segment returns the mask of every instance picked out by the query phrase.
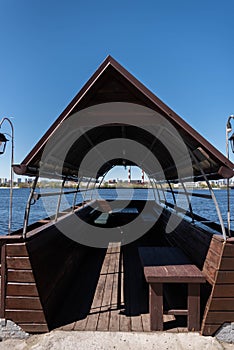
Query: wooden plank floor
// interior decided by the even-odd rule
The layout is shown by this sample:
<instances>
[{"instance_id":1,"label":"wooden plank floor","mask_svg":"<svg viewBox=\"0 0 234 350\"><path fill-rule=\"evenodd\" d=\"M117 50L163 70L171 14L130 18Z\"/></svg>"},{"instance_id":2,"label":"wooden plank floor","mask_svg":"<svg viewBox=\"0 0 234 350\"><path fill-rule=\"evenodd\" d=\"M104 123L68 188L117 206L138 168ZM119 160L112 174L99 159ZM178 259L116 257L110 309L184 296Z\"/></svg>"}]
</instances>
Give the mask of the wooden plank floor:
<instances>
[{"instance_id":1,"label":"wooden plank floor","mask_svg":"<svg viewBox=\"0 0 234 350\"><path fill-rule=\"evenodd\" d=\"M139 274L131 270L139 268L135 263L135 259L131 259L133 253L136 249L131 250L124 254L125 247L122 248L122 253L118 243L110 243L103 262L91 307L87 316L74 322L58 328L69 331L73 330L88 331L131 331L150 332L150 320L148 310L143 308L139 303L142 291L141 285L136 280ZM169 323L175 321L174 316L164 315L164 322ZM177 332L187 330L171 326L169 331ZM130 261L132 261L132 266L129 268ZM128 266L127 269L124 265Z\"/></svg>"}]
</instances>

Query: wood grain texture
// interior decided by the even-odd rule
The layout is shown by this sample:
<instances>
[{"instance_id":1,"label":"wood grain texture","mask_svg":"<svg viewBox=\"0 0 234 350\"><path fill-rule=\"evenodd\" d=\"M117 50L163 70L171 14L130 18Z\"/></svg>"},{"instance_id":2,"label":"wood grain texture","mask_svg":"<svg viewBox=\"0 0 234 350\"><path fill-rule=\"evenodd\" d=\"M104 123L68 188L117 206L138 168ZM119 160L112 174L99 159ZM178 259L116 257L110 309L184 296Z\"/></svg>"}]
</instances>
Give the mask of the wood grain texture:
<instances>
[{"instance_id":1,"label":"wood grain texture","mask_svg":"<svg viewBox=\"0 0 234 350\"><path fill-rule=\"evenodd\" d=\"M180 247L189 257L202 271L211 286L211 293L208 297L203 316L201 333L204 334L212 334L211 331L217 329L217 323L213 328L212 324L215 314L211 318L210 313L213 312L221 312L218 319L221 325L225 320L225 316L231 318L232 314L223 313L223 319L221 315L223 311L228 310L228 305L234 296L234 240L225 243L221 235L211 235L201 230L195 238L195 234L199 231L194 228L188 228L189 234L186 231L186 225L184 222L173 232L166 236L170 243L175 246ZM229 310L232 310L232 306L230 306ZM225 300L220 299L230 298ZM215 300L214 298L220 298Z\"/></svg>"},{"instance_id":2,"label":"wood grain texture","mask_svg":"<svg viewBox=\"0 0 234 350\"><path fill-rule=\"evenodd\" d=\"M26 243L34 276L41 302L43 306L49 329L55 328L60 321L58 316L55 316L63 306L64 301L67 297L68 290L67 286L72 284L75 279L79 278L80 270L79 266L82 264L84 258L92 248L90 248L80 245L63 235L56 226L51 224L49 227L45 227L41 232ZM74 302L82 304L83 300L77 301ZM67 222L65 217L63 222Z\"/></svg>"},{"instance_id":3,"label":"wood grain texture","mask_svg":"<svg viewBox=\"0 0 234 350\"><path fill-rule=\"evenodd\" d=\"M220 268L220 270L233 270L234 266L234 256L232 257L230 257L224 256L221 261Z\"/></svg>"},{"instance_id":4,"label":"wood grain texture","mask_svg":"<svg viewBox=\"0 0 234 350\"><path fill-rule=\"evenodd\" d=\"M213 295L211 296L215 297L213 298L220 297L224 298L233 297L234 293L234 284L218 284L220 285L216 285L213 292Z\"/></svg>"},{"instance_id":5,"label":"wood grain texture","mask_svg":"<svg viewBox=\"0 0 234 350\"><path fill-rule=\"evenodd\" d=\"M151 330L153 331L157 330L158 331L163 331L163 286L160 282L156 284L151 284L150 287L150 296L149 300L150 306L150 320Z\"/></svg>"},{"instance_id":6,"label":"wood grain texture","mask_svg":"<svg viewBox=\"0 0 234 350\"><path fill-rule=\"evenodd\" d=\"M231 245L228 241L225 246L225 257L233 257L234 255L234 246L233 242Z\"/></svg>"},{"instance_id":7,"label":"wood grain texture","mask_svg":"<svg viewBox=\"0 0 234 350\"><path fill-rule=\"evenodd\" d=\"M6 310L5 315L6 313L6 318L12 320L17 323L31 323L29 324L36 323L45 323L45 319L43 311L39 310Z\"/></svg>"},{"instance_id":8,"label":"wood grain texture","mask_svg":"<svg viewBox=\"0 0 234 350\"><path fill-rule=\"evenodd\" d=\"M212 291L207 303L203 319L202 326L202 334L207 335L212 335L223 323L228 322L234 322L234 259L234 245L227 242L223 244L223 249L220 255L220 263L218 267L215 280L213 284Z\"/></svg>"},{"instance_id":9,"label":"wood grain texture","mask_svg":"<svg viewBox=\"0 0 234 350\"><path fill-rule=\"evenodd\" d=\"M124 259L119 263L120 253L116 247L109 246L104 259L90 311L86 317L66 325L60 328L67 331L72 330L94 331L98 329L102 331L101 325L103 329L116 332L121 331L129 332L130 331L150 331L150 318L148 310L148 291L146 291L146 300L147 310L144 306L144 313L141 313L140 303L142 296L140 293L142 286L136 278L142 271L140 260L138 266L134 257L133 252L131 247L124 247ZM120 288L121 290L121 308L117 309L118 291L118 273L122 279ZM171 321L175 322L175 317L171 315L163 315L163 321L169 324ZM132 263L131 270L128 271L128 264ZM170 327L170 331L178 331L178 329ZM134 250L139 259L137 248L135 246ZM122 272L125 267L126 276ZM125 277L125 284L123 281ZM182 330L187 331L187 329ZM108 321L108 330L107 328Z\"/></svg>"},{"instance_id":10,"label":"wood grain texture","mask_svg":"<svg viewBox=\"0 0 234 350\"><path fill-rule=\"evenodd\" d=\"M200 284L189 284L188 287L188 330L191 331L199 331L200 329Z\"/></svg>"},{"instance_id":11,"label":"wood grain texture","mask_svg":"<svg viewBox=\"0 0 234 350\"><path fill-rule=\"evenodd\" d=\"M5 318L5 305L6 291L7 275L6 277L7 272L6 265L6 245L3 245L1 248L1 295L0 308L1 318Z\"/></svg>"},{"instance_id":12,"label":"wood grain texture","mask_svg":"<svg viewBox=\"0 0 234 350\"><path fill-rule=\"evenodd\" d=\"M14 244L7 244L6 251L7 256L10 257L28 257L28 254L25 243L18 243Z\"/></svg>"},{"instance_id":13,"label":"wood grain texture","mask_svg":"<svg viewBox=\"0 0 234 350\"><path fill-rule=\"evenodd\" d=\"M16 270L8 269L8 282L35 282L34 276L32 271L30 270Z\"/></svg>"},{"instance_id":14,"label":"wood grain texture","mask_svg":"<svg viewBox=\"0 0 234 350\"><path fill-rule=\"evenodd\" d=\"M27 332L43 332L48 331L48 329L39 296L27 250L25 243L13 243L15 244L8 243L6 246L6 261L7 275L6 298L5 314L7 319L8 318L19 324Z\"/></svg>"},{"instance_id":15,"label":"wood grain texture","mask_svg":"<svg viewBox=\"0 0 234 350\"><path fill-rule=\"evenodd\" d=\"M7 267L8 269L25 270L32 270L31 265L28 257L7 257Z\"/></svg>"},{"instance_id":16,"label":"wood grain texture","mask_svg":"<svg viewBox=\"0 0 234 350\"><path fill-rule=\"evenodd\" d=\"M210 311L207 316L206 323L209 324L216 324L221 325L225 322L233 322L234 318L234 311L225 311L221 310L223 311Z\"/></svg>"},{"instance_id":17,"label":"wood grain texture","mask_svg":"<svg viewBox=\"0 0 234 350\"><path fill-rule=\"evenodd\" d=\"M216 333L221 326L222 325L216 324L212 324L206 323L204 327L202 333L203 331L203 334L207 336L211 336Z\"/></svg>"},{"instance_id":18,"label":"wood grain texture","mask_svg":"<svg viewBox=\"0 0 234 350\"><path fill-rule=\"evenodd\" d=\"M61 301L56 295L64 296L69 282L68 273L73 269L74 261L80 263L87 252L80 251L67 239L60 237L54 228L51 236L44 232L43 238L38 236L27 242L27 248L24 243L10 244L6 247L7 261L7 274L8 281L6 303L8 312L20 310L28 315L29 311L41 311L39 295L44 297L43 302L48 300L48 307L47 312L56 310ZM211 239L210 235L195 228L188 227L186 223L182 223L178 231L171 234L170 241L178 245L191 260L205 273L209 282L214 286L208 308L203 330L216 328L219 324L212 324L213 320L208 313L220 312L221 307L226 318L226 311L231 318L233 309L227 306L232 302L234 286L233 276L234 244L230 243L224 245L222 237L218 236ZM96 329L103 324L103 329L116 330L149 330L149 313L133 313L132 305L136 306L140 295L141 285L135 289L135 295L126 288L121 287L122 294L130 300L126 314L120 312L116 307L118 279L117 274L117 266L118 252L113 250L109 257L109 261L100 277L101 286L97 287L97 297L90 314L85 319L72 323L71 328L83 329L87 327ZM46 327L45 320L29 324L32 321L21 321L22 325L41 329ZM130 280L135 286L137 279L135 273L129 273L125 271L121 278L125 280L125 286ZM35 277L32 271L32 259L33 261L33 272L37 271ZM225 254L221 261L223 252L225 246ZM30 259L26 256L29 249ZM62 265L66 268L61 272ZM120 305L124 303L122 298ZM54 257L53 262L50 256Z\"/></svg>"},{"instance_id":19,"label":"wood grain texture","mask_svg":"<svg viewBox=\"0 0 234 350\"><path fill-rule=\"evenodd\" d=\"M218 267L219 266L214 266L214 265L211 261L207 260L206 259L204 266L202 270L203 273L206 278L206 279L212 286L215 282L217 277Z\"/></svg>"},{"instance_id":20,"label":"wood grain texture","mask_svg":"<svg viewBox=\"0 0 234 350\"><path fill-rule=\"evenodd\" d=\"M41 310L42 308L39 297L22 297L14 296L16 297L11 296L6 298L6 309L11 310Z\"/></svg>"},{"instance_id":21,"label":"wood grain texture","mask_svg":"<svg viewBox=\"0 0 234 350\"><path fill-rule=\"evenodd\" d=\"M19 296L17 297L26 296L38 296L38 291L35 283L13 283L9 282L7 285L6 291L6 295L9 296Z\"/></svg>"},{"instance_id":22,"label":"wood grain texture","mask_svg":"<svg viewBox=\"0 0 234 350\"><path fill-rule=\"evenodd\" d=\"M234 311L234 296L230 298L218 297L220 298L214 298L213 296L210 306L210 310L213 311L221 310L224 311Z\"/></svg>"},{"instance_id":23,"label":"wood grain texture","mask_svg":"<svg viewBox=\"0 0 234 350\"><path fill-rule=\"evenodd\" d=\"M219 284L234 284L234 271L219 271L218 275L217 276L216 283Z\"/></svg>"}]
</instances>

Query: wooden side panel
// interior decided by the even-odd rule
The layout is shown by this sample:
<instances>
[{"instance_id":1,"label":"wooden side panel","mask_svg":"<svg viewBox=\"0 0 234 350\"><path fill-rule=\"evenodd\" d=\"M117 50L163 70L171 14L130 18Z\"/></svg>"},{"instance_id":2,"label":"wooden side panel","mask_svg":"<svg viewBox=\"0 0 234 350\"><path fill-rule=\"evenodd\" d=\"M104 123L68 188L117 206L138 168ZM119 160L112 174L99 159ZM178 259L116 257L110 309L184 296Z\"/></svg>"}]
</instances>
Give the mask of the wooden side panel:
<instances>
[{"instance_id":1,"label":"wooden side panel","mask_svg":"<svg viewBox=\"0 0 234 350\"><path fill-rule=\"evenodd\" d=\"M6 287L5 289L6 283L6 245L3 245L1 248L1 294L0 311L0 316L1 318L5 318L5 307L6 291Z\"/></svg>"},{"instance_id":2,"label":"wooden side panel","mask_svg":"<svg viewBox=\"0 0 234 350\"><path fill-rule=\"evenodd\" d=\"M212 335L216 333L220 327L220 325L214 324L204 324L204 327L202 329L202 334L205 335Z\"/></svg>"},{"instance_id":3,"label":"wooden side panel","mask_svg":"<svg viewBox=\"0 0 234 350\"><path fill-rule=\"evenodd\" d=\"M217 273L219 269L222 258L222 255L224 243L220 238L221 237L213 235L209 248L204 264L203 268L203 272L205 275L209 283L213 285L215 282L217 277Z\"/></svg>"},{"instance_id":4,"label":"wooden side panel","mask_svg":"<svg viewBox=\"0 0 234 350\"><path fill-rule=\"evenodd\" d=\"M31 270L31 265L28 257L8 257L7 255L7 267L8 269L21 270Z\"/></svg>"},{"instance_id":5,"label":"wooden side panel","mask_svg":"<svg viewBox=\"0 0 234 350\"><path fill-rule=\"evenodd\" d=\"M34 276L31 270L18 270L8 269L8 283L11 282L35 282L34 277Z\"/></svg>"},{"instance_id":6,"label":"wooden side panel","mask_svg":"<svg viewBox=\"0 0 234 350\"><path fill-rule=\"evenodd\" d=\"M219 266L215 276L212 291L209 299L207 303L201 331L203 335L212 335L221 327L223 323L228 322L234 322L234 246L233 242L227 241L224 246L223 252L220 253L221 258Z\"/></svg>"},{"instance_id":7,"label":"wooden side panel","mask_svg":"<svg viewBox=\"0 0 234 350\"><path fill-rule=\"evenodd\" d=\"M74 278L78 278L80 269L82 269L82 263L85 256L94 249L78 244L61 233L55 225L53 225L38 233L33 239L31 239L26 244L38 291L45 315L48 327L50 330L56 328L59 323L64 321L58 317L59 310L66 300L69 286L74 280ZM63 219L69 225L70 216ZM83 300L76 300L75 302L81 304Z\"/></svg>"},{"instance_id":8,"label":"wooden side panel","mask_svg":"<svg viewBox=\"0 0 234 350\"><path fill-rule=\"evenodd\" d=\"M6 310L6 318L9 319L10 319L17 323L27 323L31 324L37 322L41 323L45 323L45 320L43 311L39 310Z\"/></svg>"},{"instance_id":9,"label":"wooden side panel","mask_svg":"<svg viewBox=\"0 0 234 350\"><path fill-rule=\"evenodd\" d=\"M23 283L19 283L9 282L8 284L7 282L6 295L7 296L20 296L18 297L25 296L38 296L38 293L37 288L35 283L26 283L28 282Z\"/></svg>"},{"instance_id":10,"label":"wooden side panel","mask_svg":"<svg viewBox=\"0 0 234 350\"><path fill-rule=\"evenodd\" d=\"M225 257L234 257L234 239L232 238L231 238L227 240L227 243L225 249Z\"/></svg>"},{"instance_id":11,"label":"wooden side panel","mask_svg":"<svg viewBox=\"0 0 234 350\"><path fill-rule=\"evenodd\" d=\"M21 328L26 332L31 333L44 333L48 332L48 328L47 324L41 323L36 323L36 322L32 324L28 323L18 323Z\"/></svg>"},{"instance_id":12,"label":"wooden side panel","mask_svg":"<svg viewBox=\"0 0 234 350\"><path fill-rule=\"evenodd\" d=\"M32 333L46 332L48 329L46 320L40 300L31 265L25 243L18 243L14 244L6 244L6 278L7 280L5 302L5 317L13 321L22 327L27 332Z\"/></svg>"},{"instance_id":13,"label":"wooden side panel","mask_svg":"<svg viewBox=\"0 0 234 350\"><path fill-rule=\"evenodd\" d=\"M219 298L223 297L224 298L228 298L232 297L234 292L234 288L233 284L228 284L224 285L220 284L221 285L216 285L214 291L213 290L213 295L214 299L215 297Z\"/></svg>"},{"instance_id":14,"label":"wooden side panel","mask_svg":"<svg viewBox=\"0 0 234 350\"><path fill-rule=\"evenodd\" d=\"M37 296L35 297L30 297L26 296L19 298L16 296L8 296L6 299L6 309L13 310L23 310L21 309L30 310L41 310L41 305L40 300Z\"/></svg>"},{"instance_id":15,"label":"wooden side panel","mask_svg":"<svg viewBox=\"0 0 234 350\"><path fill-rule=\"evenodd\" d=\"M25 244L7 244L6 248L7 252L7 256L10 257L28 257L28 253Z\"/></svg>"},{"instance_id":16,"label":"wooden side panel","mask_svg":"<svg viewBox=\"0 0 234 350\"><path fill-rule=\"evenodd\" d=\"M223 271L228 270L226 271L232 270L232 269L234 265L234 257L223 257L222 262L221 260L220 270L225 270Z\"/></svg>"}]
</instances>

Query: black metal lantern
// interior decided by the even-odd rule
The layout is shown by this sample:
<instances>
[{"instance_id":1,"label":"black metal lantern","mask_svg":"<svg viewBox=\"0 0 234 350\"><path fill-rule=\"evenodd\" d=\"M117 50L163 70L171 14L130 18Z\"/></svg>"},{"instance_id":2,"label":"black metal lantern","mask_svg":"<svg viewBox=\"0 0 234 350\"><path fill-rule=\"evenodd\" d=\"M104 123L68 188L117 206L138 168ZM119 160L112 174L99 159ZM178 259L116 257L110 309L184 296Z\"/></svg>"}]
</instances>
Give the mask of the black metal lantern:
<instances>
[{"instance_id":1,"label":"black metal lantern","mask_svg":"<svg viewBox=\"0 0 234 350\"><path fill-rule=\"evenodd\" d=\"M0 155L3 154L4 154L6 146L7 141L8 141L10 140L6 139L5 135L1 133L0 134Z\"/></svg>"},{"instance_id":2,"label":"black metal lantern","mask_svg":"<svg viewBox=\"0 0 234 350\"><path fill-rule=\"evenodd\" d=\"M231 146L232 151L234 154L234 132L229 139Z\"/></svg>"}]
</instances>

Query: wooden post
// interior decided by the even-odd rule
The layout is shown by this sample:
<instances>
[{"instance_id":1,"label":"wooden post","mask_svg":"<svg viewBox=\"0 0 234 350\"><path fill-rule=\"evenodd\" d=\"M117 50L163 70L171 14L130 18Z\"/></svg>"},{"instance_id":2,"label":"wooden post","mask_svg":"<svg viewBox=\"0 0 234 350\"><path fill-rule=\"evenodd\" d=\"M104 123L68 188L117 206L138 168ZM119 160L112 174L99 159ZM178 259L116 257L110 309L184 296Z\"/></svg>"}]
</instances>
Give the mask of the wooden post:
<instances>
[{"instance_id":1,"label":"wooden post","mask_svg":"<svg viewBox=\"0 0 234 350\"><path fill-rule=\"evenodd\" d=\"M199 331L200 329L200 284L194 283L189 283L188 286L188 330L191 331Z\"/></svg>"},{"instance_id":2,"label":"wooden post","mask_svg":"<svg viewBox=\"0 0 234 350\"><path fill-rule=\"evenodd\" d=\"M149 302L150 312L150 318L151 330L154 331L163 331L163 284L161 283L153 283L151 284L150 285L150 298Z\"/></svg>"}]
</instances>

